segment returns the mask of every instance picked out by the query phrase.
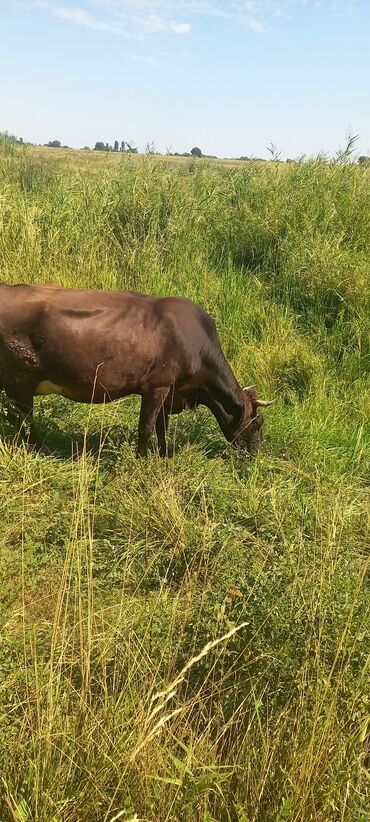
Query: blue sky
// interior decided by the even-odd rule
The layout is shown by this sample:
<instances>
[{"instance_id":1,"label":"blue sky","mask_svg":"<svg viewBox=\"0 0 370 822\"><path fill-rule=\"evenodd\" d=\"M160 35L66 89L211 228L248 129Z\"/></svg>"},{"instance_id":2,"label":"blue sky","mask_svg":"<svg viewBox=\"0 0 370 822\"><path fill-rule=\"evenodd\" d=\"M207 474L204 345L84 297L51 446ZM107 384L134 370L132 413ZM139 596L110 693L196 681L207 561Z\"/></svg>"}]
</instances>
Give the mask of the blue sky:
<instances>
[{"instance_id":1,"label":"blue sky","mask_svg":"<svg viewBox=\"0 0 370 822\"><path fill-rule=\"evenodd\" d=\"M273 142L285 158L322 151L331 153L344 144L349 130L360 135L356 149L365 155L370 149L370 0L166 0L0 0L0 66L2 79L0 97L0 128L40 144L54 138L72 146L94 145L97 140L112 142L116 139L136 142L140 149L153 140L158 150L188 151L195 145L217 156L268 156L266 146Z\"/></svg>"}]
</instances>

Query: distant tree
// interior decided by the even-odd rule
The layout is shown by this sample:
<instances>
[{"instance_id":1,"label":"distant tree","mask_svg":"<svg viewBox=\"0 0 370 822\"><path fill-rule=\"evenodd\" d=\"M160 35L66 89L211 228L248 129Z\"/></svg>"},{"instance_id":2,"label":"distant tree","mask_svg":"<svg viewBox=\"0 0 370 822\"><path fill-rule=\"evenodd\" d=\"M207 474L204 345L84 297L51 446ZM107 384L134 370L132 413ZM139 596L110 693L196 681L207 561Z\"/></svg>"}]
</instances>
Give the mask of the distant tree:
<instances>
[{"instance_id":1,"label":"distant tree","mask_svg":"<svg viewBox=\"0 0 370 822\"><path fill-rule=\"evenodd\" d=\"M105 145L105 150L107 151L111 150L111 147L108 142Z\"/></svg>"},{"instance_id":2,"label":"distant tree","mask_svg":"<svg viewBox=\"0 0 370 822\"><path fill-rule=\"evenodd\" d=\"M145 146L145 152L146 154L153 155L157 153L156 150L155 145L153 141L149 142L147 142Z\"/></svg>"},{"instance_id":3,"label":"distant tree","mask_svg":"<svg viewBox=\"0 0 370 822\"><path fill-rule=\"evenodd\" d=\"M362 155L358 158L358 164L362 165L366 165L370 164L370 156L366 156Z\"/></svg>"},{"instance_id":4,"label":"distant tree","mask_svg":"<svg viewBox=\"0 0 370 822\"><path fill-rule=\"evenodd\" d=\"M54 140L50 141L46 144L44 144L48 147L53 147L57 148L61 147L61 142L58 140Z\"/></svg>"},{"instance_id":5,"label":"distant tree","mask_svg":"<svg viewBox=\"0 0 370 822\"><path fill-rule=\"evenodd\" d=\"M171 151L168 149L166 149L166 154L167 156L180 157L192 157L192 154L189 152L180 152L174 151L176 152Z\"/></svg>"},{"instance_id":6,"label":"distant tree","mask_svg":"<svg viewBox=\"0 0 370 822\"><path fill-rule=\"evenodd\" d=\"M118 140L115 140L114 145L114 151L117 152L119 151L119 144Z\"/></svg>"},{"instance_id":7,"label":"distant tree","mask_svg":"<svg viewBox=\"0 0 370 822\"><path fill-rule=\"evenodd\" d=\"M85 146L84 145L83 150L87 151L85 150L90 150L90 147L89 146Z\"/></svg>"},{"instance_id":8,"label":"distant tree","mask_svg":"<svg viewBox=\"0 0 370 822\"><path fill-rule=\"evenodd\" d=\"M125 151L125 141L123 140L122 139L121 144L120 151L123 152Z\"/></svg>"},{"instance_id":9,"label":"distant tree","mask_svg":"<svg viewBox=\"0 0 370 822\"><path fill-rule=\"evenodd\" d=\"M191 150L191 155L194 157L202 157L202 152L200 148L198 147L193 147Z\"/></svg>"},{"instance_id":10,"label":"distant tree","mask_svg":"<svg viewBox=\"0 0 370 822\"><path fill-rule=\"evenodd\" d=\"M105 151L106 149L105 145L103 142L99 141L95 143L95 145L94 150L99 151Z\"/></svg>"}]
</instances>

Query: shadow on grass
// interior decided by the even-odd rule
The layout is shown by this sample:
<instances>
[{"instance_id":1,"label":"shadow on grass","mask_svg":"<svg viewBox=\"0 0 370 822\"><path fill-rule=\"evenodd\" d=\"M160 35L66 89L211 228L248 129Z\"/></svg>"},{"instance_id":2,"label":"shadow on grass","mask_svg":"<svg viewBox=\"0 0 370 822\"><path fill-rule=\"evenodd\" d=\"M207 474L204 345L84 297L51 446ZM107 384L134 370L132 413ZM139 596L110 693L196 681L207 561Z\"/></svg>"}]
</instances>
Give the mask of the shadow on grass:
<instances>
[{"instance_id":1,"label":"shadow on grass","mask_svg":"<svg viewBox=\"0 0 370 822\"><path fill-rule=\"evenodd\" d=\"M101 460L104 465L114 464L120 456L123 444L127 446L136 454L138 415L130 413L125 421L121 416L117 422L107 422L103 425L99 419L91 420L87 428L81 418L74 421L73 414L68 413L68 409L63 401L58 408L59 413L54 416L35 413L34 424L39 444L35 449L45 456L51 456L62 461L73 459L77 460L86 453ZM247 453L239 450L225 440L212 416L203 408L196 411L170 417L168 441L170 459L176 457L188 448L198 448L203 454L205 459L229 459L230 451L250 461ZM17 446L20 441L18 433L11 424L6 414L6 403L2 408L0 403L0 439L10 448ZM149 450L150 454L158 454L156 437L153 436Z\"/></svg>"},{"instance_id":2,"label":"shadow on grass","mask_svg":"<svg viewBox=\"0 0 370 822\"><path fill-rule=\"evenodd\" d=\"M40 445L37 449L42 455L49 456L62 461L73 459L78 459L85 453L97 458L99 456L104 466L117 461L123 444L128 445L135 454L137 445L137 427L122 423L108 425L98 430L92 430L85 432L80 428L76 428L76 433L72 434L57 425L54 421L48 420L46 425L36 419L35 427ZM169 457L174 458L189 447L198 447L204 454L205 459L228 458L230 449L235 453L239 452L216 433L209 430L199 431L194 424L189 426L189 431L184 424L177 428L176 423L171 422L168 440L169 446ZM17 433L4 419L0 419L0 440L10 448L17 447L19 440ZM153 436L149 453L158 455L156 440Z\"/></svg>"}]
</instances>

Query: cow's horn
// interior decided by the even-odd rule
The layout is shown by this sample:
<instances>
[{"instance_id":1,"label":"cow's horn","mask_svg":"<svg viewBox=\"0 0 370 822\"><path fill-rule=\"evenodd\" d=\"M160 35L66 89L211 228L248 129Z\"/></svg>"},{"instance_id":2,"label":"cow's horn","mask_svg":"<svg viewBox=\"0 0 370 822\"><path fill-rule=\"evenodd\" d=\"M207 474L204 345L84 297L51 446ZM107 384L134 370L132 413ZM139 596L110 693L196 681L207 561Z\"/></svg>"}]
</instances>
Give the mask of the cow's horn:
<instances>
[{"instance_id":1,"label":"cow's horn","mask_svg":"<svg viewBox=\"0 0 370 822\"><path fill-rule=\"evenodd\" d=\"M267 407L275 403L276 401L276 399L274 399L270 401L257 400L257 403L256 403L258 407Z\"/></svg>"},{"instance_id":2,"label":"cow's horn","mask_svg":"<svg viewBox=\"0 0 370 822\"><path fill-rule=\"evenodd\" d=\"M248 386L244 388L243 387L243 391L245 391L245 392L249 390L254 388L256 386L254 385L253 384Z\"/></svg>"}]
</instances>

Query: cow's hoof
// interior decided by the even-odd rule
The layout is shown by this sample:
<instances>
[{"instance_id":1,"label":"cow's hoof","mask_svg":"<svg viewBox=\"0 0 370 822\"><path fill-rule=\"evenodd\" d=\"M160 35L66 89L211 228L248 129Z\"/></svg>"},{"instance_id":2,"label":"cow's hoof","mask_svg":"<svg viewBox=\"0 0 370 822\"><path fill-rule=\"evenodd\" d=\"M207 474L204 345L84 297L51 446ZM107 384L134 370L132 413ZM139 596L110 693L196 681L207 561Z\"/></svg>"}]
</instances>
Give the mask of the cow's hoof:
<instances>
[{"instance_id":1,"label":"cow's hoof","mask_svg":"<svg viewBox=\"0 0 370 822\"><path fill-rule=\"evenodd\" d=\"M166 449L158 449L157 453L160 457L161 458L165 459L169 459L173 457L174 455L174 451L173 447L166 447Z\"/></svg>"}]
</instances>

